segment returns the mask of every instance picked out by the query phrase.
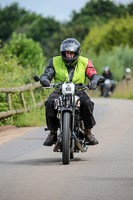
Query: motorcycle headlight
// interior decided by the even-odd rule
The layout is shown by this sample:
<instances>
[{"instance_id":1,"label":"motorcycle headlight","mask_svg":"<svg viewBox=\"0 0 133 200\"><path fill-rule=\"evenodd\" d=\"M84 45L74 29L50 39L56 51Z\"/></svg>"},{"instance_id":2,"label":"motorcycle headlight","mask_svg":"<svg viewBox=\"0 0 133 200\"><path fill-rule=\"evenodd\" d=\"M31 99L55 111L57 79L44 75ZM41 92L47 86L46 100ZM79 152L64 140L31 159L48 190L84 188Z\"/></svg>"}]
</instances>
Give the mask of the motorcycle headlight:
<instances>
[{"instance_id":1,"label":"motorcycle headlight","mask_svg":"<svg viewBox=\"0 0 133 200\"><path fill-rule=\"evenodd\" d=\"M72 83L64 83L62 86L62 94L65 95L73 95L75 91L75 85Z\"/></svg>"}]
</instances>

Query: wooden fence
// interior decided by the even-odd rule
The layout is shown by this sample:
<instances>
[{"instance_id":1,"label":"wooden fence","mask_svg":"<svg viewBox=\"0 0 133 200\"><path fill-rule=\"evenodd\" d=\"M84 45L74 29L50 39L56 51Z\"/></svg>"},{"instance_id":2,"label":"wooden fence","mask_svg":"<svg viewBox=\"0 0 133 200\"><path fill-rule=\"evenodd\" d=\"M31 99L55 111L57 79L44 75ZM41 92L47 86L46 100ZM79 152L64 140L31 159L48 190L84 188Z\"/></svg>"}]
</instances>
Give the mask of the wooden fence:
<instances>
[{"instance_id":1,"label":"wooden fence","mask_svg":"<svg viewBox=\"0 0 133 200\"><path fill-rule=\"evenodd\" d=\"M41 106L44 104L44 100L38 103L35 102L34 91L34 89L38 88L42 85L38 82L37 83L25 85L20 87L14 88L0 88L0 93L6 93L6 97L9 108L9 110L4 112L0 112L0 119L11 116L17 114L22 113L26 111L29 111L30 109L30 108L26 106L26 104L24 96L23 92L24 93L26 91L30 91L32 99L34 106L34 107ZM12 110L12 104L11 97L11 93L20 93L21 99L22 99L23 107L22 109L14 110Z\"/></svg>"}]
</instances>

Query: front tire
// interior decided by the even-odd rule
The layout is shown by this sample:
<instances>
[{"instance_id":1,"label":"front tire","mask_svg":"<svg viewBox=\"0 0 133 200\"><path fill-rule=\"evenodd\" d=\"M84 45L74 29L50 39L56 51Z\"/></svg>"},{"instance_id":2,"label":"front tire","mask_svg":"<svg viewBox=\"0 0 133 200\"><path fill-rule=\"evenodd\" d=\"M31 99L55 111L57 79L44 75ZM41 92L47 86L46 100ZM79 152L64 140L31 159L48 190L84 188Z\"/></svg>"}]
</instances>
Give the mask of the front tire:
<instances>
[{"instance_id":1,"label":"front tire","mask_svg":"<svg viewBox=\"0 0 133 200\"><path fill-rule=\"evenodd\" d=\"M62 141L62 161L64 165L65 163L65 165L70 163L70 145L71 129L71 113L67 112L64 112L63 117L63 126Z\"/></svg>"},{"instance_id":2,"label":"front tire","mask_svg":"<svg viewBox=\"0 0 133 200\"><path fill-rule=\"evenodd\" d=\"M108 90L108 88L104 88L104 97L108 97L109 88Z\"/></svg>"}]
</instances>

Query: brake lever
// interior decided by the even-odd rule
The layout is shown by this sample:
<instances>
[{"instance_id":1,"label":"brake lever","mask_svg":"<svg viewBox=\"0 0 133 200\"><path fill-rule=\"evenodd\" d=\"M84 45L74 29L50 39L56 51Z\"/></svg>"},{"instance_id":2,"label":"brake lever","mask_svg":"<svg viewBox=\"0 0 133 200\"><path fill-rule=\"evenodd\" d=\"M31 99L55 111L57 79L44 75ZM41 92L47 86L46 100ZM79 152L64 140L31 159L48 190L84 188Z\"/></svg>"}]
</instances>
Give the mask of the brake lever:
<instances>
[{"instance_id":1,"label":"brake lever","mask_svg":"<svg viewBox=\"0 0 133 200\"><path fill-rule=\"evenodd\" d=\"M88 86L90 85L82 85L84 86L80 86L79 85L78 90L80 89L83 90L88 89L92 89Z\"/></svg>"},{"instance_id":2,"label":"brake lever","mask_svg":"<svg viewBox=\"0 0 133 200\"><path fill-rule=\"evenodd\" d=\"M50 89L54 87L52 86L48 86L50 87L43 87L40 89Z\"/></svg>"},{"instance_id":3,"label":"brake lever","mask_svg":"<svg viewBox=\"0 0 133 200\"><path fill-rule=\"evenodd\" d=\"M50 89L55 87L55 84L51 84L47 87L42 87L42 89Z\"/></svg>"},{"instance_id":4,"label":"brake lever","mask_svg":"<svg viewBox=\"0 0 133 200\"><path fill-rule=\"evenodd\" d=\"M90 83L86 83L88 84L85 84L85 88L91 90L91 86Z\"/></svg>"}]
</instances>

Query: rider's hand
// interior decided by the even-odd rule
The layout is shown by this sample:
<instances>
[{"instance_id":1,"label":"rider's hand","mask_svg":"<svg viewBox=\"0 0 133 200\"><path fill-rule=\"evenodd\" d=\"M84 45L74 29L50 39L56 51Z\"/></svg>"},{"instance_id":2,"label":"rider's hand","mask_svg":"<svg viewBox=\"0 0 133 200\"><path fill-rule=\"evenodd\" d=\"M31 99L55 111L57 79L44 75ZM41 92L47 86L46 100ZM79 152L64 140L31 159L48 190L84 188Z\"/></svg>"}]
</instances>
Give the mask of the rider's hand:
<instances>
[{"instance_id":1,"label":"rider's hand","mask_svg":"<svg viewBox=\"0 0 133 200\"><path fill-rule=\"evenodd\" d=\"M98 82L100 78L100 76L96 74L95 74L93 75L92 75L90 83L90 88L93 90L95 90L97 87Z\"/></svg>"},{"instance_id":2,"label":"rider's hand","mask_svg":"<svg viewBox=\"0 0 133 200\"><path fill-rule=\"evenodd\" d=\"M41 81L39 82L43 85L41 86L48 87L50 86L50 82L46 80L42 81L41 83Z\"/></svg>"},{"instance_id":3,"label":"rider's hand","mask_svg":"<svg viewBox=\"0 0 133 200\"><path fill-rule=\"evenodd\" d=\"M90 87L93 91L94 90L97 88L97 81L96 80L92 80L90 83Z\"/></svg>"},{"instance_id":4,"label":"rider's hand","mask_svg":"<svg viewBox=\"0 0 133 200\"><path fill-rule=\"evenodd\" d=\"M50 86L50 82L47 78L42 76L40 79L40 83L43 85L41 86L48 87Z\"/></svg>"}]
</instances>

